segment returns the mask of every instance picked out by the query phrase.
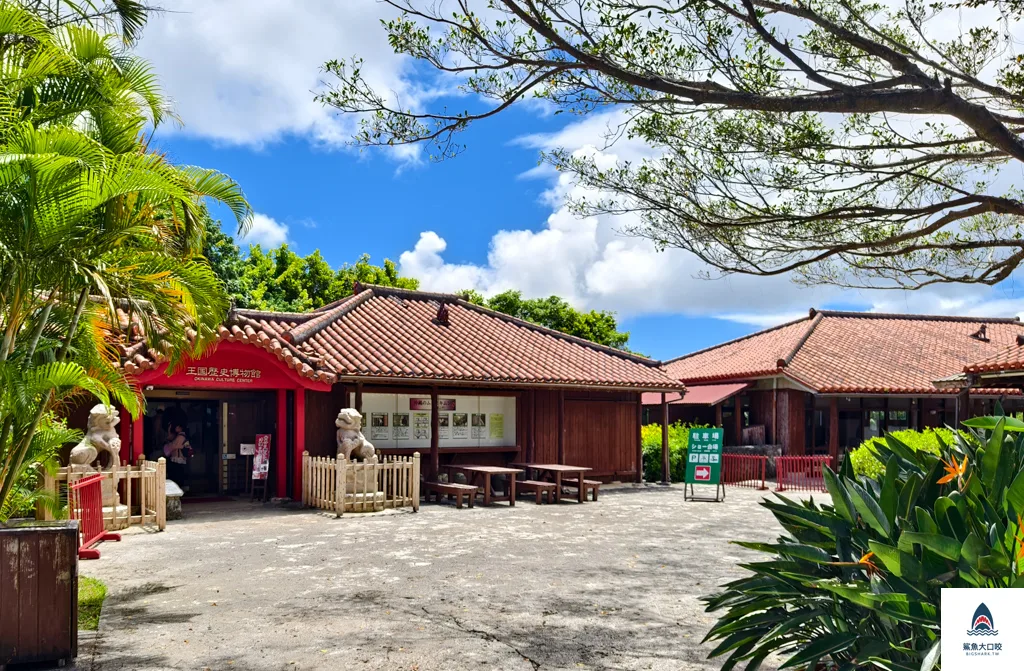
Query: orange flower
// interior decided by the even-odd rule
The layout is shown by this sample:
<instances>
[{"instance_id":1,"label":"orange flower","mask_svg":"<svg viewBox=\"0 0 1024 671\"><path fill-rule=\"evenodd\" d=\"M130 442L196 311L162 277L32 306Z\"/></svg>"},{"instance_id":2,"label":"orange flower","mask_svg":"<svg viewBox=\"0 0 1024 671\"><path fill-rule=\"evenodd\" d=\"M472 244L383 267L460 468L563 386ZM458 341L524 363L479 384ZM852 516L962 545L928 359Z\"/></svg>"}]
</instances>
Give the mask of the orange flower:
<instances>
[{"instance_id":1,"label":"orange flower","mask_svg":"<svg viewBox=\"0 0 1024 671\"><path fill-rule=\"evenodd\" d=\"M878 566L871 561L872 557L874 556L874 552L868 552L858 560L858 564L864 565L869 575L869 576L880 572Z\"/></svg>"},{"instance_id":2,"label":"orange flower","mask_svg":"<svg viewBox=\"0 0 1024 671\"><path fill-rule=\"evenodd\" d=\"M957 462L955 455L950 454L951 464L943 460L944 468L947 474L938 480L936 484L945 484L955 479L961 479L966 469L969 458L965 455L962 462Z\"/></svg>"},{"instance_id":3,"label":"orange flower","mask_svg":"<svg viewBox=\"0 0 1024 671\"><path fill-rule=\"evenodd\" d=\"M1019 564L1023 558L1024 560L1024 520L1018 513L1017 522L1018 529L1014 540L1018 543L1018 549L1016 557ZM1018 567L1019 572L1020 567Z\"/></svg>"}]
</instances>

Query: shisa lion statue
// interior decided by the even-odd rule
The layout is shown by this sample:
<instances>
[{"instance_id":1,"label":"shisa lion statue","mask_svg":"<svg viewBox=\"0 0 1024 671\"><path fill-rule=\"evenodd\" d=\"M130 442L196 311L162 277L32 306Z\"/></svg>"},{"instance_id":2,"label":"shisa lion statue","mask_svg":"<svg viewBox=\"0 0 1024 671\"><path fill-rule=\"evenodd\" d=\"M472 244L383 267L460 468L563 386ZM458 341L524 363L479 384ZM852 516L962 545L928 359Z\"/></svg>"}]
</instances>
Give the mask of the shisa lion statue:
<instances>
[{"instance_id":1,"label":"shisa lion statue","mask_svg":"<svg viewBox=\"0 0 1024 671\"><path fill-rule=\"evenodd\" d=\"M121 442L115 427L120 421L118 412L111 407L98 403L90 411L86 433L82 441L70 451L69 462L72 471L80 473L99 472L106 470L110 471L120 464L120 454ZM119 506L119 498L117 492L117 483L114 478L108 478L103 481L103 506Z\"/></svg>"},{"instance_id":2,"label":"shisa lion statue","mask_svg":"<svg viewBox=\"0 0 1024 671\"><path fill-rule=\"evenodd\" d=\"M374 446L365 437L361 431L361 425L362 415L356 410L352 408L345 408L339 411L336 421L337 456L342 457L347 460L358 459L363 462L376 463L377 459Z\"/></svg>"}]
</instances>

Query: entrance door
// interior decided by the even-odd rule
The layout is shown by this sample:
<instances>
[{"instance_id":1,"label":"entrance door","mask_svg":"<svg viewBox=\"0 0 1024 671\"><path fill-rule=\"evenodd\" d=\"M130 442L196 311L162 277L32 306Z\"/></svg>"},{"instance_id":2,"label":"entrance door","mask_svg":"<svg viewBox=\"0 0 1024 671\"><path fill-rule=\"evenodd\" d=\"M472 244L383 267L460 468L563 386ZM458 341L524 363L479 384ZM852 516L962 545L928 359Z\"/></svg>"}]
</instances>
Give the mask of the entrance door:
<instances>
[{"instance_id":1,"label":"entrance door","mask_svg":"<svg viewBox=\"0 0 1024 671\"><path fill-rule=\"evenodd\" d=\"M164 456L163 445L173 437L173 427L181 426L192 449L184 465L168 463L168 478L174 480L185 492L187 496L203 496L216 495L218 491L220 440L219 404L212 400L176 399L172 400L154 399L147 404L145 435L147 439L144 453L152 460Z\"/></svg>"},{"instance_id":2,"label":"entrance door","mask_svg":"<svg viewBox=\"0 0 1024 671\"><path fill-rule=\"evenodd\" d=\"M238 494L247 492L251 484L251 457L240 455L240 445L244 443L253 444L257 434L272 434L271 447L272 455L284 447L276 444L275 417L276 406L274 395L270 392L254 399L224 401L222 409L226 407L224 430L224 442L222 446L222 461L221 482L222 492L226 494ZM272 456L271 460L272 468L275 461Z\"/></svg>"}]
</instances>

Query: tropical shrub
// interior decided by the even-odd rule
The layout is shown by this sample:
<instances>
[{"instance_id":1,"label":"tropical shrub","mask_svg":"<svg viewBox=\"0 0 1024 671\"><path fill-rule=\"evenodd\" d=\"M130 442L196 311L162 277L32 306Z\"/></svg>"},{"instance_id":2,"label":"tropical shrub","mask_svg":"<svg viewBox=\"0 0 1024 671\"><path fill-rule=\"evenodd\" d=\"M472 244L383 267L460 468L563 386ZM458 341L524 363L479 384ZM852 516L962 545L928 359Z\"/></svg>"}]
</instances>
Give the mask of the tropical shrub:
<instances>
[{"instance_id":1,"label":"tropical shrub","mask_svg":"<svg viewBox=\"0 0 1024 671\"><path fill-rule=\"evenodd\" d=\"M953 431L944 427L938 428L927 428L921 431L910 429L897 431L889 433L912 450L922 450L938 455L940 448L939 439L948 444L953 441ZM866 476L877 479L884 474L885 466L875 455L872 446L882 439L876 438L870 438L849 453L855 475Z\"/></svg>"},{"instance_id":2,"label":"tropical shrub","mask_svg":"<svg viewBox=\"0 0 1024 671\"><path fill-rule=\"evenodd\" d=\"M787 658L783 666L801 669L834 668L840 669L871 668L927 671L937 666L940 630L940 590L945 587L1022 587L1024 578L1024 421L1000 416L971 419L963 424L972 430L970 440L958 434L950 445L939 437L939 455L912 449L891 434L876 447L886 469L880 480L855 475L848 459L839 473L824 469L825 482L833 503L799 502L779 496L777 501L764 501L786 532L776 543L742 542L738 545L769 555L763 560L742 565L752 574L724 585L721 592L704 598L708 611L723 613L705 639L719 643L710 656L728 656L724 669L744 661L751 670L773 652Z\"/></svg>"},{"instance_id":3,"label":"tropical shrub","mask_svg":"<svg viewBox=\"0 0 1024 671\"><path fill-rule=\"evenodd\" d=\"M643 452L643 474L645 481L656 482L662 480L662 429L661 424L650 424L642 426L641 433ZM682 482L685 476L686 452L688 446L689 430L693 428L706 428L711 425L676 422L669 425L669 439L670 477L673 482Z\"/></svg>"}]
</instances>

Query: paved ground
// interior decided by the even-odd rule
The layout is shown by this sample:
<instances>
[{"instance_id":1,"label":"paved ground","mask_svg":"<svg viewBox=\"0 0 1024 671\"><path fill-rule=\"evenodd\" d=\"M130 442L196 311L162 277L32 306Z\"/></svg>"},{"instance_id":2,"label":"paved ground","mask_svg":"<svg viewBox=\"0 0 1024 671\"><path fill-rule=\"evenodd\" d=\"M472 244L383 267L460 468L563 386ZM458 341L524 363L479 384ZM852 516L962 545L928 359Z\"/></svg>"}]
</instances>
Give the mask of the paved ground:
<instances>
[{"instance_id":1,"label":"paved ground","mask_svg":"<svg viewBox=\"0 0 1024 671\"><path fill-rule=\"evenodd\" d=\"M251 670L368 669L445 670L470 669L718 669L721 663L705 660L710 647L699 642L715 619L704 612L697 598L741 574L734 564L755 554L727 544L728 539L772 539L780 529L767 511L757 505L758 491L730 489L726 504L684 502L682 487L647 486L607 492L598 503L539 506L522 500L518 505L457 510L448 505L426 505L417 513L334 516L234 503L186 507L187 521L170 523L165 534L131 532L121 542L102 545L103 559L82 563L82 573L104 579L110 588L97 639L82 650L78 667L97 671L169 669L240 669Z\"/></svg>"}]
</instances>

